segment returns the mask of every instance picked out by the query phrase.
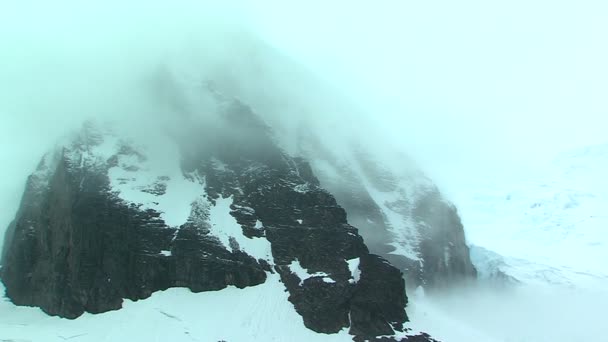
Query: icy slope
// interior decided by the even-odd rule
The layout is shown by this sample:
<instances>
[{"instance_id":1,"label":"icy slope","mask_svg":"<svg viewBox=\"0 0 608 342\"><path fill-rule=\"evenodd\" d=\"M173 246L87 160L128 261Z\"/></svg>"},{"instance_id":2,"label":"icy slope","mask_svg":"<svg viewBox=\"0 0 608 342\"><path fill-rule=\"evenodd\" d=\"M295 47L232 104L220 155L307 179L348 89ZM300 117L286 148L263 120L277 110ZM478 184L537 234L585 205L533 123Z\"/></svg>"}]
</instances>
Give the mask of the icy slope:
<instances>
[{"instance_id":1,"label":"icy slope","mask_svg":"<svg viewBox=\"0 0 608 342\"><path fill-rule=\"evenodd\" d=\"M608 172L608 146L594 146L562 155L549 165L523 177L489 175L487 179L478 178L454 191L458 195L451 198L459 208L471 247L471 257L481 280L478 284L452 290L437 296L410 295L409 317L414 325L441 340L456 342L482 341L495 342L539 342L604 341L605 332L602 318L608 301L608 223L605 217L608 207L608 186L605 176Z\"/></svg>"},{"instance_id":2,"label":"icy slope","mask_svg":"<svg viewBox=\"0 0 608 342\"><path fill-rule=\"evenodd\" d=\"M608 279L608 181L608 144L585 148L561 155L537 174L524 179L512 179L507 182L488 182L469 191L476 195L459 203L471 243L482 248L473 248L474 261L482 274L489 264L502 264L502 271L524 282L544 282L585 286Z\"/></svg>"},{"instance_id":3,"label":"icy slope","mask_svg":"<svg viewBox=\"0 0 608 342\"><path fill-rule=\"evenodd\" d=\"M545 342L605 341L605 328L603 321L604 313L608 300L606 282L603 289L594 289L566 288L554 285L521 285L514 287L488 287L482 286L465 289L456 289L438 296L428 297L412 296L409 313L413 326L431 334L437 339L447 342Z\"/></svg>"},{"instance_id":4,"label":"icy slope","mask_svg":"<svg viewBox=\"0 0 608 342\"><path fill-rule=\"evenodd\" d=\"M293 306L288 300L288 294L275 273L263 285L241 289L231 287L218 291L194 294L187 289L177 288L155 293L148 299L136 302L126 301L122 310L95 315L85 314L77 320L69 320L47 316L38 309L14 306L5 299L0 302L0 341L13 341L50 342L67 340L84 342L145 341L199 341L203 342L212 341L352 341L352 336L348 335L347 329L332 335L318 334L306 328Z\"/></svg>"},{"instance_id":5,"label":"icy slope","mask_svg":"<svg viewBox=\"0 0 608 342\"><path fill-rule=\"evenodd\" d=\"M277 274L270 276L264 284L243 289L231 287L218 291L195 294L184 288L175 288L155 293L148 299L136 302L126 301L123 309L95 315L85 314L77 320L69 320L49 316L35 308L13 306L6 298L0 298L0 341L21 342L50 342L71 340L79 342L152 341L198 342L219 341L241 342L256 341L297 342L320 341L324 342L339 341L345 342L354 340L346 328L336 334L318 334L304 326L300 317L288 299L288 295ZM408 342L408 336L419 335L418 329L405 333L400 333L394 337ZM5 290L0 282L0 292ZM413 341L432 341L426 339Z\"/></svg>"}]
</instances>

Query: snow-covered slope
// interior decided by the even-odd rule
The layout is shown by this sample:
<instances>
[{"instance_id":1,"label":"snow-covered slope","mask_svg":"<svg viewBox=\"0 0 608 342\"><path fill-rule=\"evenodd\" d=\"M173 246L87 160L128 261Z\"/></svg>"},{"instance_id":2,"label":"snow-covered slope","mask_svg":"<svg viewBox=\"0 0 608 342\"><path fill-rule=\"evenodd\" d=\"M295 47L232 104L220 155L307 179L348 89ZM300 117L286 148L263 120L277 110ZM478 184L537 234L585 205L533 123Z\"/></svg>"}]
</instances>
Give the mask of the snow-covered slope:
<instances>
[{"instance_id":1,"label":"snow-covered slope","mask_svg":"<svg viewBox=\"0 0 608 342\"><path fill-rule=\"evenodd\" d=\"M480 248L474 247L472 255L481 275L492 271L487 269L490 264L501 269L505 273L523 282L544 282L585 287L608 279L608 181L608 145L593 146L562 154L538 173L527 178L482 184L469 192L476 194L468 201L464 200L459 203L471 242Z\"/></svg>"},{"instance_id":2,"label":"snow-covered slope","mask_svg":"<svg viewBox=\"0 0 608 342\"><path fill-rule=\"evenodd\" d=\"M605 333L602 319L608 301L608 223L605 218L608 205L608 186L605 176L608 172L608 145L589 147L561 155L550 164L525 175L500 176L493 174L484 179L478 176L469 183L455 184L450 197L458 207L471 245L471 258L478 272L480 282L432 296L416 295L410 296L409 317L417 326L441 340L455 342L483 341L488 342L528 342L549 341L560 342L583 341L604 341Z\"/></svg>"},{"instance_id":3,"label":"snow-covered slope","mask_svg":"<svg viewBox=\"0 0 608 342\"><path fill-rule=\"evenodd\" d=\"M288 294L279 280L279 276L273 275L262 285L245 289L229 288L220 291L195 294L186 289L171 289L156 293L147 300L135 302L126 301L123 310L96 315L87 314L75 321L47 316L37 309L14 306L5 299L0 305L0 341L63 341L67 340L82 341L241 341L348 341L353 339L346 331L331 335L318 334L306 328L291 303L287 300Z\"/></svg>"},{"instance_id":4,"label":"snow-covered slope","mask_svg":"<svg viewBox=\"0 0 608 342\"><path fill-rule=\"evenodd\" d=\"M336 334L318 334L304 326L300 317L288 299L289 295L280 281L279 275L270 276L264 284L243 289L231 287L218 291L195 294L185 288L174 288L155 293L148 299L136 302L126 301L123 309L95 315L85 314L77 320L68 320L46 315L40 309L15 306L5 298L0 298L0 341L13 342L57 342L66 340L82 342L146 341L205 342L225 341L236 342L261 341L290 341L297 342L320 341L324 342L339 341L343 342L352 341L352 335L345 329ZM396 339L419 335L420 329L411 329L409 333L401 333L395 336ZM0 292L5 290L0 282ZM418 321L406 327L414 326Z\"/></svg>"},{"instance_id":5,"label":"snow-covered slope","mask_svg":"<svg viewBox=\"0 0 608 342\"><path fill-rule=\"evenodd\" d=\"M123 341L248 341L351 341L352 337L344 330L337 334L330 335L318 334L306 328L293 306L287 299L288 295L280 281L278 275L272 275L263 285L242 289L231 287L218 291L195 294L184 288L175 288L153 294L150 298L139 302L125 301L123 309L96 315L86 314L76 320L68 320L48 316L38 309L14 306L5 298L0 304L0 341L16 341L47 342L71 340L84 342Z\"/></svg>"}]
</instances>

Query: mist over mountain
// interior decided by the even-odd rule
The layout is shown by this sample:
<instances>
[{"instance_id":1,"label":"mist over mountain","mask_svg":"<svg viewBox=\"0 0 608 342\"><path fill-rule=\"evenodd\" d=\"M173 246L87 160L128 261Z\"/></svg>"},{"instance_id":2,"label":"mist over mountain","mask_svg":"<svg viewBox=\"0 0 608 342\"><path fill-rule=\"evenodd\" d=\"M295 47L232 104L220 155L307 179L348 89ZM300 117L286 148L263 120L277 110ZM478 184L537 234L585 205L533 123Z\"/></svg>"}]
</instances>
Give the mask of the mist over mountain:
<instances>
[{"instance_id":1,"label":"mist over mountain","mask_svg":"<svg viewBox=\"0 0 608 342\"><path fill-rule=\"evenodd\" d=\"M607 301L606 236L606 103L608 50L601 45L608 8L598 1L479 3L475 1L429 4L389 1L373 4L313 1L306 4L241 1L86 2L63 0L51 3L5 1L0 6L0 128L0 194L0 243L3 247L2 275L7 297L0 305L0 339L48 341L74 336L84 340L148 339L207 340L345 340L383 337L449 341L574 340L602 336L597 319ZM117 326L134 316L143 317L133 329L105 331L101 326ZM51 314L78 319L70 323L15 304L36 306ZM198 312L198 306L225 309Z\"/></svg>"}]
</instances>

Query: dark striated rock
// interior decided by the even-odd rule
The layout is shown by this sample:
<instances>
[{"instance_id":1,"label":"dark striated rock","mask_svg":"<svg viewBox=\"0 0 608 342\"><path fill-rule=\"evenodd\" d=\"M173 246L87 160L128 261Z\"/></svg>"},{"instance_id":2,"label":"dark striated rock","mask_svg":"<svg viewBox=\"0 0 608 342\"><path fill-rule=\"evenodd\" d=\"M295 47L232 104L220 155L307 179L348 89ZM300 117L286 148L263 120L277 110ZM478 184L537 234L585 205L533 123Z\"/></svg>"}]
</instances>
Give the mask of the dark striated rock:
<instances>
[{"instance_id":1,"label":"dark striated rock","mask_svg":"<svg viewBox=\"0 0 608 342\"><path fill-rule=\"evenodd\" d=\"M354 335L361 335L369 337L380 335L390 335L393 330L403 331L404 312L400 309L407 304L407 298L399 295L404 289L405 285L401 274L393 271L393 267L387 261L376 255L369 255L361 258L359 267L362 272L357 289L351 302L352 308L350 315L352 324L350 333ZM390 317L399 318L393 321L383 322L380 317ZM390 285L400 283L399 287Z\"/></svg>"},{"instance_id":2,"label":"dark striated rock","mask_svg":"<svg viewBox=\"0 0 608 342\"><path fill-rule=\"evenodd\" d=\"M429 335L425 333L420 333L422 334L408 336L404 337L390 337L390 336L372 337L370 338L358 336L353 338L353 341L358 342L441 342L435 339L434 339Z\"/></svg>"},{"instance_id":3,"label":"dark striated rock","mask_svg":"<svg viewBox=\"0 0 608 342\"><path fill-rule=\"evenodd\" d=\"M349 326L354 334L364 333L372 336L393 334L393 327L399 327L407 318L404 310L406 299L401 272L385 261L375 263L366 260L382 260L371 256L356 229L347 223L346 214L331 194L319 187L319 183L306 161L289 157L274 144L267 135L263 124L254 123L255 117L248 107L231 105L227 107L229 121L231 130L237 129L240 133L234 138L234 131L217 146L209 140L197 145L205 146L205 150L197 155L212 155L215 160L202 159L193 169L206 177L207 192L211 198L233 197L233 214L244 227L245 232L251 232L253 223L258 220L263 223L262 232L271 244L273 257L277 270L290 293L289 299L303 318L306 326L318 332L334 333ZM333 282L325 282L320 276L301 280L289 267L295 260L310 273L324 272ZM354 282L346 260L361 258L362 279L360 283ZM381 277L371 286L373 275ZM240 122L247 122L247 127L241 127ZM353 312L357 313L357 320L352 319ZM241 115L249 119L241 121Z\"/></svg>"},{"instance_id":4,"label":"dark striated rock","mask_svg":"<svg viewBox=\"0 0 608 342\"><path fill-rule=\"evenodd\" d=\"M7 236L2 274L9 298L18 305L40 306L47 313L75 319L84 312L97 313L120 308L123 298L134 300L146 298L156 291L176 286L188 287L194 292L223 289L228 285L243 287L264 283L266 276L263 267L251 257L243 253L230 253L222 247L203 225L190 222L178 229L166 225L153 210L143 211L120 200L110 190L106 170L95 168L83 168L72 164L64 151L55 165L50 165L48 185L35 174L30 179L20 212ZM163 255L160 251L171 251L171 255Z\"/></svg>"},{"instance_id":5,"label":"dark striated rock","mask_svg":"<svg viewBox=\"0 0 608 342\"><path fill-rule=\"evenodd\" d=\"M332 152L312 133L302 133L300 139L300 153L309 159L323 186L335 196L338 202L348 213L348 222L358 228L371 252L382 256L404 272L409 287L425 286L430 289L441 288L457 282L465 281L476 278L476 271L471 261L462 223L455 207L443 198L436 186L404 157L397 154L392 166L386 165L357 144L346 143L340 156Z\"/></svg>"},{"instance_id":6,"label":"dark striated rock","mask_svg":"<svg viewBox=\"0 0 608 342\"><path fill-rule=\"evenodd\" d=\"M150 156L125 143L109 155L95 154L104 143L104 133L88 125L74 142L57 153L45 157L38 171L31 176L18 214L7 235L1 275L9 298L18 305L38 306L50 314L74 319L84 312L97 313L120 308L124 298L135 300L147 298L154 292L172 287L186 287L195 292L217 290L233 285L240 288L262 284L266 279L266 272L278 272L290 295L290 300L308 328L321 333L334 333L348 327L354 336L370 337L395 334L406 320L405 307L407 301L402 273L381 257L370 254L356 228L348 224L346 212L329 192L321 188L306 160L290 157L274 144L268 129L248 107L236 101L218 99L221 116L214 127L193 124L178 143L181 153L181 172L191 186L200 188L202 195L192 202L188 220L178 226L168 225L158 204L170 193L172 177L161 175L153 177L152 184L139 185L138 174L147 170L146 163ZM224 240L218 233L227 222L213 222L210 212L221 201L231 200L229 215L242 230ZM252 239L269 242L272 255L265 259L254 257L244 244ZM133 185L130 189L154 199L146 204L126 200L117 188Z\"/></svg>"},{"instance_id":7,"label":"dark striated rock","mask_svg":"<svg viewBox=\"0 0 608 342\"><path fill-rule=\"evenodd\" d=\"M420 196L413 209L414 218L422 225L420 245L420 255L424 262L422 266L423 281L436 287L448 287L455 282L464 281L475 278L477 273L471 261L469 248L466 244L464 230L461 220L454 206L443 199L437 190L433 189Z\"/></svg>"}]
</instances>

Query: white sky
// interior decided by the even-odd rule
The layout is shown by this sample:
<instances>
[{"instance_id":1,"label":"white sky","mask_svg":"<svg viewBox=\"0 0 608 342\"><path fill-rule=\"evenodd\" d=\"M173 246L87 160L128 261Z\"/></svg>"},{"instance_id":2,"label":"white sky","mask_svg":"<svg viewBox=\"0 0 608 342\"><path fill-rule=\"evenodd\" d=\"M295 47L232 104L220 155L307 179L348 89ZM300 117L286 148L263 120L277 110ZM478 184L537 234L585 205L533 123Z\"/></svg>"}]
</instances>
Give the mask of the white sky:
<instances>
[{"instance_id":1,"label":"white sky","mask_svg":"<svg viewBox=\"0 0 608 342\"><path fill-rule=\"evenodd\" d=\"M309 64L368 96L374 94L377 118L394 137L435 173L458 171L462 173L511 171L548 158L563 150L584 145L608 142L605 133L608 121L608 3L594 0L571 1L521 0L499 1L385 1L372 2L340 1L311 1L294 6L293 2L271 1L272 5L260 11L259 24L274 43Z\"/></svg>"}]
</instances>

